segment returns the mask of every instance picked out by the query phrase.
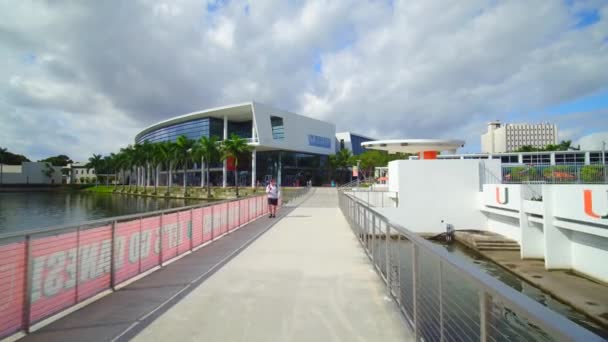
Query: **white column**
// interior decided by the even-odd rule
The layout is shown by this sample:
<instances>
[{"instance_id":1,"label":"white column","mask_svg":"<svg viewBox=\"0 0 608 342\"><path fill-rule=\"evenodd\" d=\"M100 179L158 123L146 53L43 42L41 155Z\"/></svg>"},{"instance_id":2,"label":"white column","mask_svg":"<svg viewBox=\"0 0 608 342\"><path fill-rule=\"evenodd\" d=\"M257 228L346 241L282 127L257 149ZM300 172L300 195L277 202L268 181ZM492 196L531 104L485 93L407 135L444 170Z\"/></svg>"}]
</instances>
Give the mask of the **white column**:
<instances>
[{"instance_id":1,"label":"white column","mask_svg":"<svg viewBox=\"0 0 608 342\"><path fill-rule=\"evenodd\" d=\"M556 165L555 152L550 152L550 165Z\"/></svg>"},{"instance_id":2,"label":"white column","mask_svg":"<svg viewBox=\"0 0 608 342\"><path fill-rule=\"evenodd\" d=\"M256 184L256 157L257 153L255 147L252 152L251 172L252 176L251 187L254 188L255 188Z\"/></svg>"},{"instance_id":3,"label":"white column","mask_svg":"<svg viewBox=\"0 0 608 342\"><path fill-rule=\"evenodd\" d=\"M543 229L544 235L545 268L548 270L553 269L566 269L571 268L571 246L570 239L567 232L559 228L554 225L554 218L553 207L554 195L553 190L560 185L542 184L543 208L543 219L544 225Z\"/></svg>"},{"instance_id":4,"label":"white column","mask_svg":"<svg viewBox=\"0 0 608 342\"><path fill-rule=\"evenodd\" d=\"M227 161L225 158L223 162L222 177L222 187L226 188L227 184ZM227 116L224 116L223 134L223 138L224 140L228 139L228 121Z\"/></svg>"}]
</instances>

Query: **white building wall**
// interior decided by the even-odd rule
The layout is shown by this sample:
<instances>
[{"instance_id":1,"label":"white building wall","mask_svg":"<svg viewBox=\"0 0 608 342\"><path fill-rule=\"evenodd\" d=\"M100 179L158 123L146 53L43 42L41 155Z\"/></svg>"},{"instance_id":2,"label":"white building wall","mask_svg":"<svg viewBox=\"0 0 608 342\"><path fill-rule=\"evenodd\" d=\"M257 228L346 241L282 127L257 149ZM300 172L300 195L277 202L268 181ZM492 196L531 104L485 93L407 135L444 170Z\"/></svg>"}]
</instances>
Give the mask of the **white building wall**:
<instances>
[{"instance_id":1,"label":"white building wall","mask_svg":"<svg viewBox=\"0 0 608 342\"><path fill-rule=\"evenodd\" d=\"M20 168L20 172L11 172L9 173L3 172L2 177L2 184L62 184L62 178L61 167L51 167L55 170L53 174L50 178L45 175L43 171L47 168L46 163L30 162L23 162ZM17 170L16 168L11 170L13 171Z\"/></svg>"},{"instance_id":2,"label":"white building wall","mask_svg":"<svg viewBox=\"0 0 608 342\"><path fill-rule=\"evenodd\" d=\"M397 160L389 163L389 191L398 191L398 208L377 209L414 232L425 233L439 233L445 230L440 220L453 224L456 229L487 229L487 220L485 216L479 209L480 167L480 161L476 160ZM496 174L500 173L500 162L496 160L484 161L486 167Z\"/></svg>"},{"instance_id":3,"label":"white building wall","mask_svg":"<svg viewBox=\"0 0 608 342\"><path fill-rule=\"evenodd\" d=\"M278 149L327 155L335 153L335 125L330 123L314 119L299 115L258 103L254 102L253 105L255 127L258 133L260 145L267 148ZM270 118L272 116L278 116L283 118L284 132L284 139L273 139ZM310 135L329 139L329 147L316 146L310 142Z\"/></svg>"}]
</instances>

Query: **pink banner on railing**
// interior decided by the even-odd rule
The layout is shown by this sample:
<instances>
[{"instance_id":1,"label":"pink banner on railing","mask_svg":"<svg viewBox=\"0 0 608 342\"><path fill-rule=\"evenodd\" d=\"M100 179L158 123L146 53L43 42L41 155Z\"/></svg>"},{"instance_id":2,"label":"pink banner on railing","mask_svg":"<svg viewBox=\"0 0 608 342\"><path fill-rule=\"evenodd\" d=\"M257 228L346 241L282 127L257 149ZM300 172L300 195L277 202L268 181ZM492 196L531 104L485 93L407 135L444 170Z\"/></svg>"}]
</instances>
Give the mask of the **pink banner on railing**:
<instances>
[{"instance_id":1,"label":"pink banner on railing","mask_svg":"<svg viewBox=\"0 0 608 342\"><path fill-rule=\"evenodd\" d=\"M80 267L78 267L77 232L74 231L53 236L35 237L31 240L31 254L32 260L31 264L32 270L30 302L31 300L30 318L32 323L36 322L73 305L77 302L76 287Z\"/></svg>"},{"instance_id":2,"label":"pink banner on railing","mask_svg":"<svg viewBox=\"0 0 608 342\"><path fill-rule=\"evenodd\" d=\"M116 268L115 279L116 283L120 283L129 279L137 275L141 272L140 261L140 257L142 250L141 238L145 235L142 230L143 223L139 219L117 223L115 227L117 239L115 243L116 259Z\"/></svg>"},{"instance_id":3,"label":"pink banner on railing","mask_svg":"<svg viewBox=\"0 0 608 342\"><path fill-rule=\"evenodd\" d=\"M111 255L111 243L112 233L111 226L104 226L91 229L81 230L79 236L79 262L77 301L79 302L87 299L109 288L111 279L110 275Z\"/></svg>"},{"instance_id":4,"label":"pink banner on railing","mask_svg":"<svg viewBox=\"0 0 608 342\"><path fill-rule=\"evenodd\" d=\"M25 256L26 250L24 242L16 242L0 246L0 258L1 262L0 267L0 338L9 335L22 329L24 314L23 309L24 305L25 275L26 258Z\"/></svg>"},{"instance_id":5,"label":"pink banner on railing","mask_svg":"<svg viewBox=\"0 0 608 342\"><path fill-rule=\"evenodd\" d=\"M192 243L193 247L198 246L203 243L203 208L192 209Z\"/></svg>"},{"instance_id":6,"label":"pink banner on railing","mask_svg":"<svg viewBox=\"0 0 608 342\"><path fill-rule=\"evenodd\" d=\"M159 254L160 242L160 215L150 217L142 218L142 233L139 239L141 246L141 261L140 268L141 272L144 272L155 267L160 265L160 258Z\"/></svg>"},{"instance_id":7,"label":"pink banner on railing","mask_svg":"<svg viewBox=\"0 0 608 342\"><path fill-rule=\"evenodd\" d=\"M31 261L31 295L30 322L35 323L110 288L112 251L114 256L115 284L119 284L160 264L162 244L162 260L166 261L220 235L253 219L267 211L265 197L259 197L218 204L208 207L149 217L115 223L114 242L112 244L112 225L105 225L100 227L75 229L54 235L46 234L34 235L30 241ZM23 328L23 312L25 284L26 251L25 242L17 242L0 246L0 336L5 336Z\"/></svg>"},{"instance_id":8,"label":"pink banner on railing","mask_svg":"<svg viewBox=\"0 0 608 342\"><path fill-rule=\"evenodd\" d=\"M192 227L192 223L190 214L190 210L185 210L177 213L178 215L178 227L177 225L178 232L178 256L190 250L192 246L191 247Z\"/></svg>"},{"instance_id":9,"label":"pink banner on railing","mask_svg":"<svg viewBox=\"0 0 608 342\"><path fill-rule=\"evenodd\" d=\"M211 240L213 236L212 232L213 228L213 207L206 207L204 208L203 209L203 241L206 242Z\"/></svg>"},{"instance_id":10,"label":"pink banner on railing","mask_svg":"<svg viewBox=\"0 0 608 342\"><path fill-rule=\"evenodd\" d=\"M162 258L163 262L171 259L177 256L177 250L179 239L177 225L177 213L172 213L163 215L162 220L162 240L161 244L162 248Z\"/></svg>"}]
</instances>

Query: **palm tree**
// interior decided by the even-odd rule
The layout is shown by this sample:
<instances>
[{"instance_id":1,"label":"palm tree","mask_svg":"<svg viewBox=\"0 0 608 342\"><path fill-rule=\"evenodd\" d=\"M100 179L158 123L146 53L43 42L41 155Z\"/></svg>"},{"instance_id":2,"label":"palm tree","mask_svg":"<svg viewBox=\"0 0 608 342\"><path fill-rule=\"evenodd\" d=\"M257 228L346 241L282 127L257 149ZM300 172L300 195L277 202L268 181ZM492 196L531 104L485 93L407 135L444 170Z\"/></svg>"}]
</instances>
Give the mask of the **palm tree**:
<instances>
[{"instance_id":1,"label":"palm tree","mask_svg":"<svg viewBox=\"0 0 608 342\"><path fill-rule=\"evenodd\" d=\"M167 178L165 185L167 188L167 195L170 191L170 187L172 186L172 172L174 164L175 156L175 143L167 141L156 144L156 153L161 167L166 166L168 171Z\"/></svg>"},{"instance_id":2,"label":"palm tree","mask_svg":"<svg viewBox=\"0 0 608 342\"><path fill-rule=\"evenodd\" d=\"M233 158L234 160L234 173L236 192L236 197L239 197L238 184L238 159L241 154L252 151L252 147L248 145L247 140L233 133L230 138L222 142L222 159Z\"/></svg>"},{"instance_id":3,"label":"palm tree","mask_svg":"<svg viewBox=\"0 0 608 342\"><path fill-rule=\"evenodd\" d=\"M135 152L133 146L130 145L120 151L123 157L122 161L123 171L123 179L125 174L124 170L129 170L128 192L131 192L132 178L132 171L135 164ZM123 190L124 188L124 182L123 184Z\"/></svg>"},{"instance_id":4,"label":"palm tree","mask_svg":"<svg viewBox=\"0 0 608 342\"><path fill-rule=\"evenodd\" d=\"M168 159L169 153L167 153L168 150L164 147L168 145L165 143L157 143L153 144L152 143L151 163L155 173L154 180L154 194L157 194L157 189L160 177L160 169L163 163Z\"/></svg>"},{"instance_id":5,"label":"palm tree","mask_svg":"<svg viewBox=\"0 0 608 342\"><path fill-rule=\"evenodd\" d=\"M177 160L182 163L183 171L183 183L184 195L188 194L187 193L186 189L187 173L187 168L189 159L189 153L191 153L192 148L194 144L194 140L190 139L183 135L177 137L175 145L176 145L176 152Z\"/></svg>"},{"instance_id":6,"label":"palm tree","mask_svg":"<svg viewBox=\"0 0 608 342\"><path fill-rule=\"evenodd\" d=\"M141 146L141 151L142 173L145 174L145 178L142 174L142 181L144 188L144 193L146 193L149 185L150 179L150 166L152 162L154 155L154 146L147 139Z\"/></svg>"},{"instance_id":7,"label":"palm tree","mask_svg":"<svg viewBox=\"0 0 608 342\"><path fill-rule=\"evenodd\" d=\"M211 192L209 178L209 174L210 164L217 161L219 158L220 153L218 145L218 138L214 136L210 137L202 136L196 143L193 149L193 158L196 158L196 160L201 160L201 187L203 183L203 169L202 164L205 163L205 170L207 182L206 181L207 189L207 198L211 197Z\"/></svg>"},{"instance_id":8,"label":"palm tree","mask_svg":"<svg viewBox=\"0 0 608 342\"><path fill-rule=\"evenodd\" d=\"M98 178L97 173L101 170L102 160L102 156L99 154L93 154L93 156L88 159L88 163L84 166L88 169L94 169L96 174L95 181L95 185L97 188L98 182Z\"/></svg>"}]
</instances>

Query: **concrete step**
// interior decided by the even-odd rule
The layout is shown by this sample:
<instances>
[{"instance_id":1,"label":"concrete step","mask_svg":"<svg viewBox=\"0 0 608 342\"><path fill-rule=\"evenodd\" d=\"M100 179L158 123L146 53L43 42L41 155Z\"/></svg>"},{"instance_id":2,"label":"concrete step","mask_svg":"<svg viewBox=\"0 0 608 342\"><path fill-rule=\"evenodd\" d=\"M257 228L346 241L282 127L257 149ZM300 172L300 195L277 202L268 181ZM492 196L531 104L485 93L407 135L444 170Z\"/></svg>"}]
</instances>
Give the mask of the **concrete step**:
<instances>
[{"instance_id":1,"label":"concrete step","mask_svg":"<svg viewBox=\"0 0 608 342\"><path fill-rule=\"evenodd\" d=\"M491 250L510 251L519 251L521 247L517 246L499 246L501 247L495 246L477 246L477 249L481 251L486 250Z\"/></svg>"},{"instance_id":2,"label":"concrete step","mask_svg":"<svg viewBox=\"0 0 608 342\"><path fill-rule=\"evenodd\" d=\"M493 242L488 242L476 241L476 245L479 246L493 246L498 247L502 246L509 247L519 247L519 244L517 243L503 242L499 243Z\"/></svg>"}]
</instances>

